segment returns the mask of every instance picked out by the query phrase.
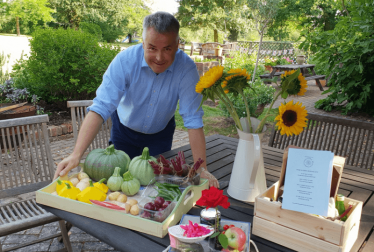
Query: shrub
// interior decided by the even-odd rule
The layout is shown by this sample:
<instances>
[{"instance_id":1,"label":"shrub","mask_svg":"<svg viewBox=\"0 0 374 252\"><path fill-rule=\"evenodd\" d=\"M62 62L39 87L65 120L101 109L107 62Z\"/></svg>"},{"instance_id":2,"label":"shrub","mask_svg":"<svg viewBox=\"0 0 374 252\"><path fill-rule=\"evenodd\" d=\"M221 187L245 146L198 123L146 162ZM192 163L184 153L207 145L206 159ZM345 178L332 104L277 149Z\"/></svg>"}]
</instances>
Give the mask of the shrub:
<instances>
[{"instance_id":1,"label":"shrub","mask_svg":"<svg viewBox=\"0 0 374 252\"><path fill-rule=\"evenodd\" d=\"M317 31L309 35L302 45L305 50L309 48L315 53L315 57L321 65L321 67L326 69L326 75L331 74L331 78L328 83L329 89L323 93L329 93L329 96L316 102L315 107L330 111L335 108L340 110L345 114L359 111L368 113L374 116L374 79L372 78L374 69L374 42L373 38L374 30L374 16L372 12L374 7L374 3L367 3L363 4L352 4L347 6L351 16L338 17L340 18L333 31Z\"/></svg>"},{"instance_id":2,"label":"shrub","mask_svg":"<svg viewBox=\"0 0 374 252\"><path fill-rule=\"evenodd\" d=\"M249 55L245 53L242 53L238 51L233 51L235 52L230 53L230 57L225 59L225 68L237 68L246 69L248 73L249 73L253 74L256 62L257 54L255 53ZM256 75L256 79L265 72L265 69L263 65L259 63L257 68Z\"/></svg>"},{"instance_id":3,"label":"shrub","mask_svg":"<svg viewBox=\"0 0 374 252\"><path fill-rule=\"evenodd\" d=\"M269 104L272 100L275 92L275 88L269 85L265 85L261 80L257 79L252 85L252 89L248 88L244 89L244 94L247 98L250 111L252 117L256 117L260 115L255 114L258 105L263 104ZM246 110L245 105L243 99L239 96L235 97L233 94L229 93L226 95L228 95L234 106L238 115L246 118ZM226 116L229 116L229 112L224 104L220 102L219 106L223 111Z\"/></svg>"},{"instance_id":4,"label":"shrub","mask_svg":"<svg viewBox=\"0 0 374 252\"><path fill-rule=\"evenodd\" d=\"M96 24L93 23L81 22L79 28L81 30L85 32L87 32L93 35L100 41L102 40L102 31L100 26Z\"/></svg>"},{"instance_id":5,"label":"shrub","mask_svg":"<svg viewBox=\"0 0 374 252\"><path fill-rule=\"evenodd\" d=\"M29 92L37 95L45 101L49 103L57 101L63 102L70 100L92 99L95 95L95 91L101 83L103 75L111 61L120 50L117 48L111 49L111 46L106 44L99 46L97 38L89 33L69 29L65 30L61 29L47 29L43 30L39 29L34 32L32 40L30 42L31 50L29 59L19 61L14 68L12 75L14 77L15 85L19 88L27 88Z\"/></svg>"}]
</instances>

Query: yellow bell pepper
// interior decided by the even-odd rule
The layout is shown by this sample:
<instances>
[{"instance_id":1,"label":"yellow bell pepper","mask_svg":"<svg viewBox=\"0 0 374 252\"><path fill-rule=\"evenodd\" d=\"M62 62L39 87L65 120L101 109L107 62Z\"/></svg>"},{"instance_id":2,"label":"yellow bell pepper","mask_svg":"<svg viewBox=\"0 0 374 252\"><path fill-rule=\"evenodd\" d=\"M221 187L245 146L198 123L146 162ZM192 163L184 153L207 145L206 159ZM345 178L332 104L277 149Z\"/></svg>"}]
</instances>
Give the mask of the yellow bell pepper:
<instances>
[{"instance_id":1,"label":"yellow bell pepper","mask_svg":"<svg viewBox=\"0 0 374 252\"><path fill-rule=\"evenodd\" d=\"M77 195L77 200L83 202L90 204L93 204L89 201L92 200L105 201L107 195L93 185L92 180L89 181L89 183L91 184Z\"/></svg>"},{"instance_id":2,"label":"yellow bell pepper","mask_svg":"<svg viewBox=\"0 0 374 252\"><path fill-rule=\"evenodd\" d=\"M66 187L66 184L64 183L68 183L71 186L73 187L73 185L71 181L66 180L62 180L58 179L57 181L56 188L57 194L60 195L60 191L64 188Z\"/></svg>"},{"instance_id":3,"label":"yellow bell pepper","mask_svg":"<svg viewBox=\"0 0 374 252\"><path fill-rule=\"evenodd\" d=\"M69 186L71 185L69 183L65 183L66 187L62 189L61 190L59 195L62 197L68 198L74 200L78 199L77 198L77 195L81 192L80 189L77 188L73 186Z\"/></svg>"},{"instance_id":4,"label":"yellow bell pepper","mask_svg":"<svg viewBox=\"0 0 374 252\"><path fill-rule=\"evenodd\" d=\"M93 184L94 186L95 187L99 189L104 193L106 194L107 193L109 188L108 187L108 186L103 183L106 179L107 178L104 178L99 181Z\"/></svg>"}]
</instances>

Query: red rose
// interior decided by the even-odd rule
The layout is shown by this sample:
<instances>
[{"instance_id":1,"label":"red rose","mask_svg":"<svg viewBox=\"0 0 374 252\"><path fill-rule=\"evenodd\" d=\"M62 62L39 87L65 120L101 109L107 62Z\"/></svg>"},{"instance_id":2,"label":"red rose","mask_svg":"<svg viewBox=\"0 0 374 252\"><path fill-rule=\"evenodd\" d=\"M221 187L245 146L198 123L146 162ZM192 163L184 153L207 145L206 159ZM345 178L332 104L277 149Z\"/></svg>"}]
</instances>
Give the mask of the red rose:
<instances>
[{"instance_id":1,"label":"red rose","mask_svg":"<svg viewBox=\"0 0 374 252\"><path fill-rule=\"evenodd\" d=\"M211 208L216 208L217 206L221 206L226 209L231 205L228 201L228 197L224 195L223 194L223 190L220 190L215 187L209 187L211 188L202 191L202 195L200 199L196 202L197 205L204 206L208 209Z\"/></svg>"}]
</instances>

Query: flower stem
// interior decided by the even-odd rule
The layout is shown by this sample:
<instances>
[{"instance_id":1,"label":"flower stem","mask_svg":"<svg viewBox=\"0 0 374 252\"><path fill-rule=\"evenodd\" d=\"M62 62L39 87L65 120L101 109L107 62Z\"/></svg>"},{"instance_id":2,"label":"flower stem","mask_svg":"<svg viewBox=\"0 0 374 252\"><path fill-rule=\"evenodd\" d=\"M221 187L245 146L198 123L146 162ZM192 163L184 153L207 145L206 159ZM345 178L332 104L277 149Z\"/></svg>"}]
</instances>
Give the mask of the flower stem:
<instances>
[{"instance_id":1,"label":"flower stem","mask_svg":"<svg viewBox=\"0 0 374 252\"><path fill-rule=\"evenodd\" d=\"M265 114L263 119L261 121L255 132L257 134L262 133L263 127L266 121L266 119L268 116L269 112L272 108L275 102L280 95L281 95L282 91L281 89L275 96L270 106L266 112L266 114Z\"/></svg>"},{"instance_id":2,"label":"flower stem","mask_svg":"<svg viewBox=\"0 0 374 252\"><path fill-rule=\"evenodd\" d=\"M215 90L215 91L217 95L220 99L225 105L228 110L229 113L234 120L235 123L238 128L242 131L242 128L239 117L238 116L233 105L227 96L224 92L224 91L220 89L219 91L217 90Z\"/></svg>"},{"instance_id":3,"label":"flower stem","mask_svg":"<svg viewBox=\"0 0 374 252\"><path fill-rule=\"evenodd\" d=\"M247 114L247 118L249 127L249 133L252 133L252 127L250 117L250 113L247 100L242 89L238 89L239 94L240 93L243 98L243 100L245 104Z\"/></svg>"}]
</instances>

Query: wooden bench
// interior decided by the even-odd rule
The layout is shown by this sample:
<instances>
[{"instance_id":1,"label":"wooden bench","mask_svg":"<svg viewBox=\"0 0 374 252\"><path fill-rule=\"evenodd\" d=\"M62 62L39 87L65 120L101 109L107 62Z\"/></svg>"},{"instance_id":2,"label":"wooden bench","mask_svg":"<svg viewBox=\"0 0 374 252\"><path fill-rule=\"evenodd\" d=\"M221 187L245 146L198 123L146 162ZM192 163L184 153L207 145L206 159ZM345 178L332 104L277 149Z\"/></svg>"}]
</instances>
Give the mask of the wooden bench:
<instances>
[{"instance_id":1,"label":"wooden bench","mask_svg":"<svg viewBox=\"0 0 374 252\"><path fill-rule=\"evenodd\" d=\"M47 115L40 115L0 121L0 130L2 138L1 146L0 171L0 232L1 237L39 226L58 221L62 232L50 234L45 237L27 242L10 248L3 249L0 244L0 251L12 251L30 245L62 236L66 251L73 251L70 242L64 220L52 214L47 212L36 204L34 192L46 186L52 182L55 170L49 143L49 138L46 124L49 120Z\"/></svg>"},{"instance_id":2,"label":"wooden bench","mask_svg":"<svg viewBox=\"0 0 374 252\"><path fill-rule=\"evenodd\" d=\"M73 131L75 143L77 141L78 133L84 119L87 113L87 107L93 104L93 100L83 100L79 101L67 101L67 108L71 108L72 124ZM110 116L107 121L103 123L102 127L97 135L82 158L85 158L90 151L94 149L101 148L107 148L110 138L110 133L112 125Z\"/></svg>"},{"instance_id":3,"label":"wooden bench","mask_svg":"<svg viewBox=\"0 0 374 252\"><path fill-rule=\"evenodd\" d=\"M311 76L305 77L305 80L308 80L306 81L311 80L321 80L319 79L324 80L325 79L325 75L313 75Z\"/></svg>"},{"instance_id":4,"label":"wooden bench","mask_svg":"<svg viewBox=\"0 0 374 252\"><path fill-rule=\"evenodd\" d=\"M272 78L270 76L270 74L264 74L259 76L261 77L259 78L264 79L268 79ZM278 76L278 80L280 80L280 76L285 73L283 72L277 72L273 75L275 76L273 77ZM266 82L266 81L263 83L267 84L271 84L271 82Z\"/></svg>"},{"instance_id":5,"label":"wooden bench","mask_svg":"<svg viewBox=\"0 0 374 252\"><path fill-rule=\"evenodd\" d=\"M296 136L287 137L286 135L281 136L279 130L275 129L275 123L269 140L268 146L276 148L284 149L289 145L295 145L304 148L316 150L328 150L334 152L335 155L341 156L346 158L346 166L351 167L355 167L374 170L374 123L360 121L332 116L309 113L307 117L309 119L306 127L303 132Z\"/></svg>"}]
</instances>

